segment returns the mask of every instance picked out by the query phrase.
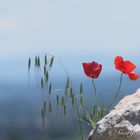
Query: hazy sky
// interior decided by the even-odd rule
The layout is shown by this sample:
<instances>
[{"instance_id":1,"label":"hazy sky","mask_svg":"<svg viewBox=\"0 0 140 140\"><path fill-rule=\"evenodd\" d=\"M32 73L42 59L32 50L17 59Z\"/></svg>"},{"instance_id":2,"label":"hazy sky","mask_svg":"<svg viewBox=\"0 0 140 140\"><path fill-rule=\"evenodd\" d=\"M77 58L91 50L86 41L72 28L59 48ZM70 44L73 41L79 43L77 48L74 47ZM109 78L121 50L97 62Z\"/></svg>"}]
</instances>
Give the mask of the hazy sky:
<instances>
[{"instance_id":1,"label":"hazy sky","mask_svg":"<svg viewBox=\"0 0 140 140\"><path fill-rule=\"evenodd\" d=\"M139 56L140 48L140 1L138 0L94 0L0 0L0 59L3 60L19 59L26 58L37 53L50 52L54 54L65 61L69 60L77 62L93 60L94 59L105 63L107 64L113 62L113 58L117 55L121 55L134 60L135 61L140 59L140 54ZM139 64L138 60L136 63ZM71 66L74 64L70 64Z\"/></svg>"},{"instance_id":2,"label":"hazy sky","mask_svg":"<svg viewBox=\"0 0 140 140\"><path fill-rule=\"evenodd\" d=\"M37 52L41 52L45 50L57 54L65 53L66 54L71 54L67 51L83 54L108 53L108 52L117 53L133 53L137 54L138 50L140 50L140 7L139 9L140 1L138 0L119 0L115 1L111 0L87 0L69 0L71 1L63 0L9 0L0 0L0 56L8 56L7 55L14 57Z\"/></svg>"}]
</instances>

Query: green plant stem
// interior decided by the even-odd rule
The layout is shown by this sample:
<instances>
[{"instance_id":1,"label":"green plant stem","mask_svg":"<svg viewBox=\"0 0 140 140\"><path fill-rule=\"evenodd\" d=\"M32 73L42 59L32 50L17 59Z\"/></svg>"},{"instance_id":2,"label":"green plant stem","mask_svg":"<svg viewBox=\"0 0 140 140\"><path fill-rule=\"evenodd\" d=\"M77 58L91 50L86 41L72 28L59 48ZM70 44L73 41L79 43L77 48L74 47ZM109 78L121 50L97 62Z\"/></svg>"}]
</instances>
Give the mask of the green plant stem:
<instances>
[{"instance_id":1,"label":"green plant stem","mask_svg":"<svg viewBox=\"0 0 140 140\"><path fill-rule=\"evenodd\" d=\"M84 140L83 135L82 126L81 122L80 118L81 120L80 113L77 100L75 94L74 89L73 90L74 93L73 93L76 105L76 107L78 118L79 126L80 128L81 140ZM62 67L66 73L66 74L69 78L72 88L73 87L71 79L69 76L68 72L65 67L61 62L60 60L58 61L59 63Z\"/></svg>"},{"instance_id":2,"label":"green plant stem","mask_svg":"<svg viewBox=\"0 0 140 140\"><path fill-rule=\"evenodd\" d=\"M92 78L92 84L94 89L95 99L96 103L95 101L95 104L98 108L98 100L97 93L95 92L97 92L95 84L94 78Z\"/></svg>"},{"instance_id":3,"label":"green plant stem","mask_svg":"<svg viewBox=\"0 0 140 140\"><path fill-rule=\"evenodd\" d=\"M108 113L111 107L118 96L121 88L122 83L123 73L121 73L119 84L119 86L115 96L114 97L111 102L107 109L107 112L105 113Z\"/></svg>"}]
</instances>

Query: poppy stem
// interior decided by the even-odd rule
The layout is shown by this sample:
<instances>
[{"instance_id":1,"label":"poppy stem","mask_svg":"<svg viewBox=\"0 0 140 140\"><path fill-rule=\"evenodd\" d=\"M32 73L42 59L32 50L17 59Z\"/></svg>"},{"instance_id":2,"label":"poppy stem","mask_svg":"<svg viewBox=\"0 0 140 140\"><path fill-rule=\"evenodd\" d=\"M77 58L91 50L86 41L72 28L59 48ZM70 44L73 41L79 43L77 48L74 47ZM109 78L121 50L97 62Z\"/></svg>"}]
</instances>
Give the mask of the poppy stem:
<instances>
[{"instance_id":1,"label":"poppy stem","mask_svg":"<svg viewBox=\"0 0 140 140\"><path fill-rule=\"evenodd\" d=\"M115 96L114 97L112 101L108 107L106 113L108 113L111 107L118 96L119 93L121 88L122 83L123 73L121 73L119 85L118 89Z\"/></svg>"},{"instance_id":2,"label":"poppy stem","mask_svg":"<svg viewBox=\"0 0 140 140\"><path fill-rule=\"evenodd\" d=\"M96 87L94 78L92 78L92 83L94 90L94 92L96 100L96 104L95 104L98 108L98 100Z\"/></svg>"}]
</instances>

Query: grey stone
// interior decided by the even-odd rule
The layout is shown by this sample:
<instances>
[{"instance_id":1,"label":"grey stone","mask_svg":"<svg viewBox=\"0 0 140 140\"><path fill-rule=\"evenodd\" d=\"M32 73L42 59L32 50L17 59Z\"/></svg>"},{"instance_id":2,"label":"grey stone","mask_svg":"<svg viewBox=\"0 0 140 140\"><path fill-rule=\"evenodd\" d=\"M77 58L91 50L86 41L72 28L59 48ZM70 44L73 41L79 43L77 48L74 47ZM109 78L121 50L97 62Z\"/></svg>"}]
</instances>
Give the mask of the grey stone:
<instances>
[{"instance_id":1,"label":"grey stone","mask_svg":"<svg viewBox=\"0 0 140 140\"><path fill-rule=\"evenodd\" d=\"M95 130L92 130L89 135L88 140L140 140L140 89L138 89L134 94L124 97L113 109L110 113L106 115L103 119L98 122L95 128Z\"/></svg>"}]
</instances>

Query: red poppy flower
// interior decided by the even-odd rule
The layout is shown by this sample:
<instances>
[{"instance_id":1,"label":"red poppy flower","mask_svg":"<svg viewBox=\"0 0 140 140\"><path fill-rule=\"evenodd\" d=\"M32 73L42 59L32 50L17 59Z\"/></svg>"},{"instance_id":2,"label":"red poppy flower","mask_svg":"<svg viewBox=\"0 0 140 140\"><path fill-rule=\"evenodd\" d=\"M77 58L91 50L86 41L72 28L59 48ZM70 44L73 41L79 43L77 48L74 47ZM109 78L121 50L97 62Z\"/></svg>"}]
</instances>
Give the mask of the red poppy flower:
<instances>
[{"instance_id":1,"label":"red poppy flower","mask_svg":"<svg viewBox=\"0 0 140 140\"><path fill-rule=\"evenodd\" d=\"M82 63L83 67L85 73L88 77L97 79L102 69L102 65L95 62L90 62L92 63Z\"/></svg>"},{"instance_id":2,"label":"red poppy flower","mask_svg":"<svg viewBox=\"0 0 140 140\"><path fill-rule=\"evenodd\" d=\"M121 71L123 73L128 75L131 80L137 80L139 77L139 75L135 73L133 73L133 71L136 67L135 64L134 64L130 61L126 60L128 61L124 61L123 58L124 57L118 56L117 56L114 61L115 67L116 69Z\"/></svg>"},{"instance_id":3,"label":"red poppy flower","mask_svg":"<svg viewBox=\"0 0 140 140\"><path fill-rule=\"evenodd\" d=\"M134 73L131 73L128 75L131 80L137 80L140 76L138 74Z\"/></svg>"},{"instance_id":4,"label":"red poppy flower","mask_svg":"<svg viewBox=\"0 0 140 140\"><path fill-rule=\"evenodd\" d=\"M135 64L131 63L133 62L127 61L123 61L123 58L121 56L117 56L115 59L115 63L114 61L116 69L119 70L124 73L127 74L131 73L136 67Z\"/></svg>"}]
</instances>

